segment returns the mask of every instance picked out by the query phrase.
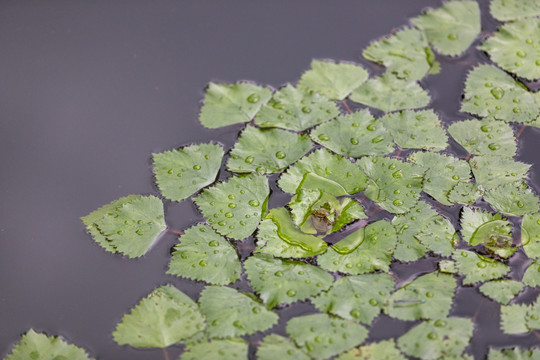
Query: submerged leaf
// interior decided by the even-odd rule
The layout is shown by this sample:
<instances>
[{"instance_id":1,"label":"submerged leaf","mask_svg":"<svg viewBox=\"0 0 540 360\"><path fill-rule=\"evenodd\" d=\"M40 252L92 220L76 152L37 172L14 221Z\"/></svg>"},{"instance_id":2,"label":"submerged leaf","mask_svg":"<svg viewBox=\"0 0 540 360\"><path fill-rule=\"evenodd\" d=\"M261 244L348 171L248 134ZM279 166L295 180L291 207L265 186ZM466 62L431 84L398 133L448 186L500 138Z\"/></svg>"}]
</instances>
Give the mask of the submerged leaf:
<instances>
[{"instance_id":1,"label":"submerged leaf","mask_svg":"<svg viewBox=\"0 0 540 360\"><path fill-rule=\"evenodd\" d=\"M516 161L510 158L495 156L476 156L470 160L470 165L476 181L480 185L486 190L490 190L502 185L510 184L525 180L526 177L531 165Z\"/></svg>"},{"instance_id":2,"label":"submerged leaf","mask_svg":"<svg viewBox=\"0 0 540 360\"><path fill-rule=\"evenodd\" d=\"M301 350L289 339L276 334L270 334L263 339L261 344L258 346L256 355L258 360L273 360L277 359L282 360L310 360L309 356Z\"/></svg>"},{"instance_id":3,"label":"submerged leaf","mask_svg":"<svg viewBox=\"0 0 540 360\"><path fill-rule=\"evenodd\" d=\"M496 210L507 216L521 216L537 212L540 208L538 204L538 199L529 187L524 183L516 183L512 184L507 184L488 191L484 195L484 199Z\"/></svg>"},{"instance_id":4,"label":"submerged leaf","mask_svg":"<svg viewBox=\"0 0 540 360\"><path fill-rule=\"evenodd\" d=\"M494 18L500 21L505 21L537 16L540 15L540 3L536 0L491 0L490 5L490 12Z\"/></svg>"},{"instance_id":5,"label":"submerged leaf","mask_svg":"<svg viewBox=\"0 0 540 360\"><path fill-rule=\"evenodd\" d=\"M471 251L463 250L456 250L453 255L453 257L456 262L459 274L466 276L463 280L463 285L471 284L482 281L483 282L499 278L505 275L509 272L510 268L503 263Z\"/></svg>"},{"instance_id":6,"label":"submerged leaf","mask_svg":"<svg viewBox=\"0 0 540 360\"><path fill-rule=\"evenodd\" d=\"M515 155L516 151L516 140L513 134L511 127L507 124L498 121L487 119L481 120L467 120L454 123L447 130L453 138L471 154L480 155L494 155L511 157Z\"/></svg>"},{"instance_id":7,"label":"submerged leaf","mask_svg":"<svg viewBox=\"0 0 540 360\"><path fill-rule=\"evenodd\" d=\"M533 259L540 259L540 212L535 214L526 214L523 218L521 229L521 240L523 247L523 249L527 256Z\"/></svg>"},{"instance_id":8,"label":"submerged leaf","mask_svg":"<svg viewBox=\"0 0 540 360\"><path fill-rule=\"evenodd\" d=\"M523 349L517 348L496 350L490 347L487 360L525 360L529 359L531 360L540 359L540 349L535 348L531 349Z\"/></svg>"},{"instance_id":9,"label":"submerged leaf","mask_svg":"<svg viewBox=\"0 0 540 360\"><path fill-rule=\"evenodd\" d=\"M505 305L509 303L524 287L523 283L513 280L495 280L484 283L478 288L484 295L500 303Z\"/></svg>"},{"instance_id":10,"label":"submerged leaf","mask_svg":"<svg viewBox=\"0 0 540 360\"><path fill-rule=\"evenodd\" d=\"M397 348L393 339L390 339L367 345L351 350L339 356L336 360L406 360L406 359Z\"/></svg>"},{"instance_id":11,"label":"submerged leaf","mask_svg":"<svg viewBox=\"0 0 540 360\"><path fill-rule=\"evenodd\" d=\"M248 344L245 340L237 338L230 338L228 339L215 339L188 345L180 357L180 360L193 360L208 359L231 360L248 360Z\"/></svg>"}]
</instances>

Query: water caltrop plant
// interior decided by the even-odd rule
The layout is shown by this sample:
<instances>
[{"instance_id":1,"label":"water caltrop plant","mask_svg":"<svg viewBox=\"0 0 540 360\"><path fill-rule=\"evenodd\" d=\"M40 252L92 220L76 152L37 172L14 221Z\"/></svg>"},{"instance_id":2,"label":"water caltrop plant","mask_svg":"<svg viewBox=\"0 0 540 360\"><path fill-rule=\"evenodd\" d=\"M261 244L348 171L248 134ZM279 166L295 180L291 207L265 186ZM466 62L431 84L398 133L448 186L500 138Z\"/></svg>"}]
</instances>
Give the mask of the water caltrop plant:
<instances>
[{"instance_id":1,"label":"water caltrop plant","mask_svg":"<svg viewBox=\"0 0 540 360\"><path fill-rule=\"evenodd\" d=\"M123 316L111 336L118 345L140 348L164 348L177 344L185 347L180 359L340 359L473 359L468 345L478 328L475 318L451 315L456 293L460 287L473 287L491 301L500 303L500 330L506 334L524 334L540 330L540 297L526 304L519 296L525 289L540 287L540 209L537 195L527 184L530 165L515 160L518 139L525 126L540 127L540 96L527 88L527 80L540 79L540 2L533 0L491 0L491 15L503 23L496 33L483 37L477 49L485 52L494 63L484 63L471 67L464 82L461 110L471 118L445 126L437 109L428 108L432 96L418 81L441 70L441 58L461 56L481 35L480 9L475 0L451 0L412 19L410 24L368 44L361 55L385 69L371 76L360 64L315 59L296 84L289 83L277 90L247 82L209 83L198 120L210 129L245 123L231 150L216 142L193 144L153 155L153 170L160 195L127 195L81 218L89 234L104 250L130 258L142 257L165 231L180 233L166 273L206 284L196 301L169 283L154 290ZM29 330L5 359L89 359L87 352L58 338ZM193 201L206 220L181 231L169 229L165 221L163 202ZM403 335L376 342L369 340L370 329L378 315L415 323ZM394 265L412 263L428 255L438 259L438 269L401 281L392 271ZM540 359L540 348L489 348L487 359ZM312 311L283 322L284 332L276 327L280 319L278 310L299 302L312 303ZM513 257L520 253L532 259L523 276L512 269ZM286 205L269 208L269 198L279 191L290 196ZM237 250L249 236L257 240L245 257ZM456 143L466 155L460 158L448 150L450 141ZM219 172L226 169L231 176L217 182ZM237 290L239 283L249 284L250 292ZM521 128L515 135L512 123L518 123ZM459 212L459 221L448 217Z\"/></svg>"}]
</instances>

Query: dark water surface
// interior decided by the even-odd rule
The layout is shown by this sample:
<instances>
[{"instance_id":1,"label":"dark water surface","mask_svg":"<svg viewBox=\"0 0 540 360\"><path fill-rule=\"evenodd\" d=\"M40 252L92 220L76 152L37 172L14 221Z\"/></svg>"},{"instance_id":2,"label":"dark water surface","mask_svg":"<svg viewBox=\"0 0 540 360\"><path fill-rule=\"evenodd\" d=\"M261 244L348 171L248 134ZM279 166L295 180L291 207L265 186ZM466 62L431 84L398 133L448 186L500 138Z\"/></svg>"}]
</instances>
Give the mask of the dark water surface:
<instances>
[{"instance_id":1,"label":"dark water surface","mask_svg":"<svg viewBox=\"0 0 540 360\"><path fill-rule=\"evenodd\" d=\"M200 100L208 81L233 82L241 78L276 87L297 80L313 58L328 58L362 62L372 73L378 68L361 59L361 50L371 41L402 25L428 5L439 6L439 0L352 0L330 1L315 0L229 1L125 1L4 1L0 3L0 317L0 356L5 356L28 328L62 335L101 360L163 359L161 350L140 350L115 345L110 334L124 313L158 285L171 283L196 299L203 285L164 274L176 236L168 234L142 259L130 260L104 252L85 232L79 217L126 194L156 194L150 168L150 154L195 142L215 140L232 147L241 125L212 131L203 128L197 121ZM477 318L477 326L469 351L478 359L484 358L488 346L532 345L540 343L534 335L506 336L499 331L499 305L481 296L474 287L459 288L451 315ZM459 112L464 77L471 65L488 59L472 48L457 60L440 57L443 71L422 81L433 97L432 106L446 123L469 117ZM520 152L518 159L533 164L531 180L537 192L540 188L540 159L537 154L540 131L527 127L519 140ZM165 202L168 226L180 231L203 219L189 200L178 203ZM415 324L379 316L372 327L369 341L398 336ZM436 259L427 257L413 266L395 263L392 267L401 281L436 268ZM298 304L278 311L282 317L274 332L283 333L287 318L315 311L309 304ZM492 32L498 25L487 15L487 1L481 0L484 31ZM511 276L520 280L526 259L521 252L511 260L516 267ZM520 295L519 301L532 301L538 293L530 290ZM178 357L181 347L170 347L171 360ZM450 150L462 157L465 153L454 142ZM250 288L245 281L233 285L241 290ZM457 210L450 208L445 215L457 217ZM274 198L270 205L278 205L284 198Z\"/></svg>"}]
</instances>

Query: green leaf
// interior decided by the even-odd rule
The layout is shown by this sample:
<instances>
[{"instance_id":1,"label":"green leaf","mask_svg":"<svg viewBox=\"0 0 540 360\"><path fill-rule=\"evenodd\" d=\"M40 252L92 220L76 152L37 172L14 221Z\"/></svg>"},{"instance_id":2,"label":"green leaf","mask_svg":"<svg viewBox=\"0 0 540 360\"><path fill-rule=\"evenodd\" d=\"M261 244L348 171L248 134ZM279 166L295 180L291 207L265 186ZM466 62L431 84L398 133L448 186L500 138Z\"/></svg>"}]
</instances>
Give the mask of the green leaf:
<instances>
[{"instance_id":1,"label":"green leaf","mask_svg":"<svg viewBox=\"0 0 540 360\"><path fill-rule=\"evenodd\" d=\"M443 273L454 274L458 272L456 265L456 262L455 262L451 260L440 260L438 264L439 271Z\"/></svg>"},{"instance_id":2,"label":"green leaf","mask_svg":"<svg viewBox=\"0 0 540 360\"><path fill-rule=\"evenodd\" d=\"M537 16L540 15L540 3L536 0L491 0L490 5L490 12L494 18L500 21L505 21Z\"/></svg>"},{"instance_id":3,"label":"green leaf","mask_svg":"<svg viewBox=\"0 0 540 360\"><path fill-rule=\"evenodd\" d=\"M398 214L407 212L417 204L422 189L423 171L419 166L396 159L376 157L364 157L358 161L359 166L362 168L369 179L367 186L364 192L367 197L378 204L384 209L392 213Z\"/></svg>"},{"instance_id":4,"label":"green leaf","mask_svg":"<svg viewBox=\"0 0 540 360\"><path fill-rule=\"evenodd\" d=\"M249 83L222 84L210 83L207 88L203 106L202 106L199 117L200 122L207 128L217 128L234 124L251 121L262 105L266 103L273 94L269 89Z\"/></svg>"},{"instance_id":5,"label":"green leaf","mask_svg":"<svg viewBox=\"0 0 540 360\"><path fill-rule=\"evenodd\" d=\"M396 235L393 227L390 222L381 220L371 224L363 228L352 233L345 238L328 249L328 251L317 258L318 264L324 269L330 271L337 271L348 274L362 274L376 271L377 270L388 271L391 260L391 257L396 240ZM339 244L343 241L349 243L358 243L357 239L359 236L360 244L352 252L344 254L340 253L335 249L340 249Z\"/></svg>"},{"instance_id":6,"label":"green leaf","mask_svg":"<svg viewBox=\"0 0 540 360\"><path fill-rule=\"evenodd\" d=\"M231 152L227 165L229 171L240 173L252 172L267 173L272 173L279 172L302 157L311 149L313 144L307 135L299 135L285 130L277 129L260 129L253 126L247 126L242 132L238 140Z\"/></svg>"},{"instance_id":7,"label":"green leaf","mask_svg":"<svg viewBox=\"0 0 540 360\"><path fill-rule=\"evenodd\" d=\"M476 181L479 184L486 190L490 190L502 185L510 184L525 180L526 177L531 165L516 161L510 158L507 158L495 156L476 156L470 160L470 165Z\"/></svg>"},{"instance_id":8,"label":"green leaf","mask_svg":"<svg viewBox=\"0 0 540 360\"><path fill-rule=\"evenodd\" d=\"M234 282L239 279L241 271L241 265L235 249L226 239L219 235L210 227L206 225L199 224L185 231L184 235L179 238L180 244L176 245L174 249L167 273L181 277L202 281L213 284L224 285Z\"/></svg>"},{"instance_id":9,"label":"green leaf","mask_svg":"<svg viewBox=\"0 0 540 360\"><path fill-rule=\"evenodd\" d=\"M451 206L454 203L448 198L451 191L459 184L470 180L470 168L467 162L451 156L429 152L415 152L409 156L409 160L423 168L425 172L424 178L425 178L423 190L443 205Z\"/></svg>"},{"instance_id":10,"label":"green leaf","mask_svg":"<svg viewBox=\"0 0 540 360\"><path fill-rule=\"evenodd\" d=\"M327 187L318 189L327 192L337 196L356 193L364 189L367 181L366 177L358 165L338 155L334 155L324 149L319 149L300 160L288 169L281 177L278 184L283 191L294 194L304 179L307 173L311 173L326 181L330 184L323 186L335 186L343 188L346 193L337 194L332 191L328 191Z\"/></svg>"},{"instance_id":11,"label":"green leaf","mask_svg":"<svg viewBox=\"0 0 540 360\"><path fill-rule=\"evenodd\" d=\"M540 285L540 261L536 260L531 263L526 270L523 277L522 282L526 285L532 287L539 287Z\"/></svg>"},{"instance_id":12,"label":"green leaf","mask_svg":"<svg viewBox=\"0 0 540 360\"><path fill-rule=\"evenodd\" d=\"M130 345L134 347L148 347L163 348L188 338L205 328L205 322L196 304L186 295L171 285L165 285L151 292L147 297L142 299L131 311L123 317L113 333L114 341L120 345Z\"/></svg>"},{"instance_id":13,"label":"green leaf","mask_svg":"<svg viewBox=\"0 0 540 360\"><path fill-rule=\"evenodd\" d=\"M463 285L471 284L482 281L483 282L499 278L505 275L509 272L510 268L503 263L471 251L463 250L456 250L453 255L453 257L456 262L459 274L466 276L463 280Z\"/></svg>"},{"instance_id":14,"label":"green leaf","mask_svg":"<svg viewBox=\"0 0 540 360\"><path fill-rule=\"evenodd\" d=\"M227 182L220 183L211 188L207 188L198 196L194 200L211 226L220 234L237 240L241 240L251 235L256 229L265 210L265 206L269 193L268 179L262 175L249 174L249 175L233 177L229 178Z\"/></svg>"},{"instance_id":15,"label":"green leaf","mask_svg":"<svg viewBox=\"0 0 540 360\"><path fill-rule=\"evenodd\" d=\"M312 90L321 94L332 100L343 100L353 90L362 84L368 77L367 71L361 66L351 63L343 63L345 62L335 63L332 61L326 61L312 60L311 65L311 69L305 72L302 76L298 84L298 88L306 90Z\"/></svg>"},{"instance_id":16,"label":"green leaf","mask_svg":"<svg viewBox=\"0 0 540 360\"><path fill-rule=\"evenodd\" d=\"M350 100L387 112L406 109L422 108L428 105L430 101L430 95L415 81L406 81L398 79L388 74L384 74L377 78L370 79L357 88L350 94Z\"/></svg>"},{"instance_id":17,"label":"green leaf","mask_svg":"<svg viewBox=\"0 0 540 360\"><path fill-rule=\"evenodd\" d=\"M413 111L415 110L406 110L401 112L388 114L379 119L389 131L397 145L402 148L409 149L421 149L438 151L443 150L448 146L448 138L437 115L431 110Z\"/></svg>"},{"instance_id":18,"label":"green leaf","mask_svg":"<svg viewBox=\"0 0 540 360\"><path fill-rule=\"evenodd\" d=\"M237 338L233 338L229 339L215 339L208 341L192 344L194 345L188 345L180 357L180 360L193 360L208 359L231 360L237 360L248 359L248 344L245 340Z\"/></svg>"},{"instance_id":19,"label":"green leaf","mask_svg":"<svg viewBox=\"0 0 540 360\"><path fill-rule=\"evenodd\" d=\"M390 339L367 345L351 350L339 356L336 360L407 360L400 352L397 348L393 339Z\"/></svg>"},{"instance_id":20,"label":"green leaf","mask_svg":"<svg viewBox=\"0 0 540 360\"><path fill-rule=\"evenodd\" d=\"M525 333L529 331L529 329L526 324L526 319L530 306L516 304L514 305L501 306L501 313L500 317L501 321L501 328L505 334L518 334Z\"/></svg>"},{"instance_id":21,"label":"green leaf","mask_svg":"<svg viewBox=\"0 0 540 360\"><path fill-rule=\"evenodd\" d=\"M484 199L496 210L507 216L521 216L537 212L540 208L538 204L538 199L529 187L524 183L516 183L512 184L507 184L488 191L484 195Z\"/></svg>"},{"instance_id":22,"label":"green leaf","mask_svg":"<svg viewBox=\"0 0 540 360\"><path fill-rule=\"evenodd\" d=\"M58 337L48 337L44 334L40 333L36 333L32 328L27 333L22 336L20 341L7 356L4 360L25 360L29 359L36 360L50 360L48 359L59 360L63 359L68 360L91 360L87 353L82 349L74 345L69 344L60 338Z\"/></svg>"},{"instance_id":23,"label":"green leaf","mask_svg":"<svg viewBox=\"0 0 540 360\"><path fill-rule=\"evenodd\" d=\"M273 95L272 99L266 104L262 108L255 118L255 123L261 127L275 127L298 131L302 131L335 117L339 114L339 110L335 104L322 95L311 91L300 90L288 84Z\"/></svg>"},{"instance_id":24,"label":"green leaf","mask_svg":"<svg viewBox=\"0 0 540 360\"><path fill-rule=\"evenodd\" d=\"M453 138L471 154L482 155L492 155L512 157L516 152L516 140L513 134L511 127L507 124L498 121L487 119L481 120L467 120L454 123L448 127L448 131Z\"/></svg>"},{"instance_id":25,"label":"green leaf","mask_svg":"<svg viewBox=\"0 0 540 360\"><path fill-rule=\"evenodd\" d=\"M480 210L474 210L465 206L462 211L460 221L463 240L474 246L482 244L489 244L490 242L499 240L506 242L512 239L510 223L502 218L501 214L492 214L488 212Z\"/></svg>"},{"instance_id":26,"label":"green leaf","mask_svg":"<svg viewBox=\"0 0 540 360\"><path fill-rule=\"evenodd\" d=\"M364 275L350 276L343 277L336 281L332 288L318 296L311 299L312 303L321 311L347 319L359 322L369 326L378 315L385 303L389 294L394 290L394 280L389 274L368 274Z\"/></svg>"},{"instance_id":27,"label":"green leaf","mask_svg":"<svg viewBox=\"0 0 540 360\"><path fill-rule=\"evenodd\" d=\"M474 205L483 194L482 190L477 183L465 182L460 182L454 186L448 195L448 200L453 203L468 205ZM426 186L426 184L423 185Z\"/></svg>"},{"instance_id":28,"label":"green leaf","mask_svg":"<svg viewBox=\"0 0 540 360\"><path fill-rule=\"evenodd\" d=\"M287 333L295 342L299 346L313 359L326 359L333 356L350 349L362 343L367 336L368 331L362 326L352 321L339 319L330 316L325 314L312 314L293 318L288 321L286 328Z\"/></svg>"},{"instance_id":29,"label":"green leaf","mask_svg":"<svg viewBox=\"0 0 540 360\"><path fill-rule=\"evenodd\" d=\"M284 360L310 360L310 357L301 350L297 348L295 344L289 339L276 334L270 334L263 339L262 342L257 349L256 355L258 360L273 360L277 359Z\"/></svg>"},{"instance_id":30,"label":"green leaf","mask_svg":"<svg viewBox=\"0 0 540 360\"><path fill-rule=\"evenodd\" d=\"M421 276L407 283L394 292L388 300L387 306L384 310L390 316L402 320L436 319L442 318L447 316L451 308L456 286L456 281L452 275L436 272L432 272Z\"/></svg>"},{"instance_id":31,"label":"green leaf","mask_svg":"<svg viewBox=\"0 0 540 360\"><path fill-rule=\"evenodd\" d=\"M455 229L450 220L440 215L436 215L429 220L424 228L420 232L415 235L416 239L434 253L444 256L450 256L454 250L455 247L459 241L459 237Z\"/></svg>"},{"instance_id":32,"label":"green leaf","mask_svg":"<svg viewBox=\"0 0 540 360\"><path fill-rule=\"evenodd\" d=\"M535 214L526 214L523 218L521 229L521 240L523 247L523 249L527 256L533 259L540 259L540 212Z\"/></svg>"},{"instance_id":33,"label":"green leaf","mask_svg":"<svg viewBox=\"0 0 540 360\"><path fill-rule=\"evenodd\" d=\"M423 14L415 18L411 19L411 22L424 31L429 42L439 53L450 56L455 56L459 55L469 48L469 47L480 33L481 29L480 10L476 1L449 1L444 3L441 7L429 10Z\"/></svg>"},{"instance_id":34,"label":"green leaf","mask_svg":"<svg viewBox=\"0 0 540 360\"><path fill-rule=\"evenodd\" d=\"M224 154L223 148L217 144L208 143L204 144L196 144L175 150L158 153L153 154L153 165L157 186L165 198L175 201L179 201L187 198L206 186L214 182L220 169L222 158Z\"/></svg>"},{"instance_id":35,"label":"green leaf","mask_svg":"<svg viewBox=\"0 0 540 360\"><path fill-rule=\"evenodd\" d=\"M539 114L539 108L534 98L524 85L514 79L502 70L493 65L487 65L483 64L478 66L469 72L465 86L465 92L463 102L461 107L461 111L485 117L490 116L497 120L521 122L527 123L533 120ZM492 130L485 133L489 133L493 134ZM494 125L494 129L498 128Z\"/></svg>"},{"instance_id":36,"label":"green leaf","mask_svg":"<svg viewBox=\"0 0 540 360\"><path fill-rule=\"evenodd\" d=\"M413 28L406 28L393 33L380 40L371 43L363 52L363 56L367 59L385 66L390 73L401 79L410 80L420 80L430 71L431 65L428 59L430 49L424 32Z\"/></svg>"},{"instance_id":37,"label":"green leaf","mask_svg":"<svg viewBox=\"0 0 540 360\"><path fill-rule=\"evenodd\" d=\"M339 154L344 156L357 158L366 155L385 155L394 152L394 144L392 138L388 134L387 129L383 126L382 122L374 119L369 110L365 109L347 115L343 115L320 125L311 131L311 136L314 141Z\"/></svg>"},{"instance_id":38,"label":"green leaf","mask_svg":"<svg viewBox=\"0 0 540 360\"><path fill-rule=\"evenodd\" d=\"M540 359L540 349L523 349L517 348L496 350L490 347L487 360L525 360L529 359L533 360L536 359Z\"/></svg>"},{"instance_id":39,"label":"green leaf","mask_svg":"<svg viewBox=\"0 0 540 360\"><path fill-rule=\"evenodd\" d=\"M509 303L519 292L523 290L524 286L522 283L514 280L494 280L482 284L479 288L480 292L486 296L500 303L505 305Z\"/></svg>"},{"instance_id":40,"label":"green leaf","mask_svg":"<svg viewBox=\"0 0 540 360\"><path fill-rule=\"evenodd\" d=\"M249 280L252 287L266 305L270 308L274 307L280 304L289 304L312 297L329 288L333 282L333 276L318 267L294 260L283 260L264 255L250 256L244 263L244 266Z\"/></svg>"},{"instance_id":41,"label":"green leaf","mask_svg":"<svg viewBox=\"0 0 540 360\"><path fill-rule=\"evenodd\" d=\"M398 339L398 346L407 355L426 360L449 359L460 359L465 348L470 342L473 333L474 323L469 319L453 317L444 319L430 320L421 323L410 330Z\"/></svg>"},{"instance_id":42,"label":"green leaf","mask_svg":"<svg viewBox=\"0 0 540 360\"><path fill-rule=\"evenodd\" d=\"M251 294L243 293L231 288L216 286L207 286L201 293L199 301L201 311L206 318L207 324L206 332L210 338L216 338L232 337L252 334L258 331L263 331L270 328L278 322L278 315L266 309L264 305L253 299Z\"/></svg>"},{"instance_id":43,"label":"green leaf","mask_svg":"<svg viewBox=\"0 0 540 360\"><path fill-rule=\"evenodd\" d=\"M115 209L108 212L100 219L95 222L95 224L110 246L118 253L124 254L130 258L134 258L143 256L166 228L164 216L163 204L159 198L152 196L141 196L123 204Z\"/></svg>"}]
</instances>

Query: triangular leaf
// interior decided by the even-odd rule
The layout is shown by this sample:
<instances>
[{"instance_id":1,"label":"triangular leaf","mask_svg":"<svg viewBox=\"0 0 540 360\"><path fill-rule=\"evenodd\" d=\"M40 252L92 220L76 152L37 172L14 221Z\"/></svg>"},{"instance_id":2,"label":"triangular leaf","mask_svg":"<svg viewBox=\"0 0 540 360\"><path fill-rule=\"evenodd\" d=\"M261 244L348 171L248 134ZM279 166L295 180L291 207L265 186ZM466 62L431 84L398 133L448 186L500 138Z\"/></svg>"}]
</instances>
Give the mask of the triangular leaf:
<instances>
[{"instance_id":1,"label":"triangular leaf","mask_svg":"<svg viewBox=\"0 0 540 360\"><path fill-rule=\"evenodd\" d=\"M248 344L244 339L231 338L229 339L215 339L198 343L192 345L188 345L180 357L180 360L193 360L208 359L231 360L248 360Z\"/></svg>"},{"instance_id":2,"label":"triangular leaf","mask_svg":"<svg viewBox=\"0 0 540 360\"><path fill-rule=\"evenodd\" d=\"M471 251L463 250L456 250L453 255L453 257L456 262L459 274L466 276L463 280L463 285L471 284L482 281L483 282L499 278L507 274L511 269L503 263Z\"/></svg>"},{"instance_id":3,"label":"triangular leaf","mask_svg":"<svg viewBox=\"0 0 540 360\"><path fill-rule=\"evenodd\" d=\"M256 355L258 360L273 360L277 359L282 360L310 360L310 357L297 347L291 340L276 334L270 334L263 339L262 342L257 349Z\"/></svg>"},{"instance_id":4,"label":"triangular leaf","mask_svg":"<svg viewBox=\"0 0 540 360\"><path fill-rule=\"evenodd\" d=\"M540 3L536 0L490 0L490 12L494 18L500 21L505 21L537 16L540 15Z\"/></svg>"},{"instance_id":5,"label":"triangular leaf","mask_svg":"<svg viewBox=\"0 0 540 360\"><path fill-rule=\"evenodd\" d=\"M406 360L406 359L397 348L393 339L390 339L367 345L351 350L339 356L336 360Z\"/></svg>"},{"instance_id":6,"label":"triangular leaf","mask_svg":"<svg viewBox=\"0 0 540 360\"><path fill-rule=\"evenodd\" d=\"M538 204L538 199L529 187L524 183L516 183L512 184L507 184L488 191L484 195L484 199L496 210L507 216L521 216L537 212L540 208Z\"/></svg>"},{"instance_id":7,"label":"triangular leaf","mask_svg":"<svg viewBox=\"0 0 540 360\"><path fill-rule=\"evenodd\" d=\"M495 280L484 283L478 288L484 295L500 303L505 305L509 303L524 287L523 283L513 280Z\"/></svg>"}]
</instances>

